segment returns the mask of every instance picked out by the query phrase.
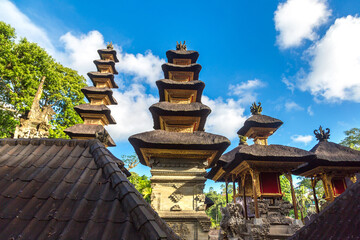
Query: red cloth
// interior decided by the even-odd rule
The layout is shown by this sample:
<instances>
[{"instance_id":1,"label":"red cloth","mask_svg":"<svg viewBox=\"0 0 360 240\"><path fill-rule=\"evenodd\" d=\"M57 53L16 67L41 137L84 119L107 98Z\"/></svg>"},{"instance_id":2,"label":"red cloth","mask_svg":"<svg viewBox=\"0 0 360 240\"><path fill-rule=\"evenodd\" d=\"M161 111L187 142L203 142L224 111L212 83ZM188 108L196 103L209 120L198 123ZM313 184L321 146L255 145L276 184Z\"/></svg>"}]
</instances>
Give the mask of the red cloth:
<instances>
[{"instance_id":1,"label":"red cloth","mask_svg":"<svg viewBox=\"0 0 360 240\"><path fill-rule=\"evenodd\" d=\"M264 173L260 173L260 183L261 193L273 193L277 194L281 193L281 191L279 179L279 175L278 173L266 172L262 172Z\"/></svg>"},{"instance_id":2,"label":"red cloth","mask_svg":"<svg viewBox=\"0 0 360 240\"><path fill-rule=\"evenodd\" d=\"M339 195L344 192L346 188L346 184L344 178L336 178L332 180L332 182L334 193L335 195Z\"/></svg>"}]
</instances>

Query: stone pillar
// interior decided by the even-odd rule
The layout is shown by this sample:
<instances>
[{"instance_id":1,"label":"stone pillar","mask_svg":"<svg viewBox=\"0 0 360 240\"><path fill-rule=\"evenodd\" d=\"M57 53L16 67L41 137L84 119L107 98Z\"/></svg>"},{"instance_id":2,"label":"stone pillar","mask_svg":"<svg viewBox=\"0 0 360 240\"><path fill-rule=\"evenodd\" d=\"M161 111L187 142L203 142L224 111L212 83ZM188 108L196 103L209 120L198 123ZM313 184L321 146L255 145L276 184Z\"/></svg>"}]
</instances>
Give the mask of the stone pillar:
<instances>
[{"instance_id":1,"label":"stone pillar","mask_svg":"<svg viewBox=\"0 0 360 240\"><path fill-rule=\"evenodd\" d=\"M205 195L203 191L206 179L204 178L206 160L186 159L161 159L157 158L150 160L151 167L152 197L152 206L158 213L182 239L208 239L208 233L211 223L205 212Z\"/></svg>"}]
</instances>

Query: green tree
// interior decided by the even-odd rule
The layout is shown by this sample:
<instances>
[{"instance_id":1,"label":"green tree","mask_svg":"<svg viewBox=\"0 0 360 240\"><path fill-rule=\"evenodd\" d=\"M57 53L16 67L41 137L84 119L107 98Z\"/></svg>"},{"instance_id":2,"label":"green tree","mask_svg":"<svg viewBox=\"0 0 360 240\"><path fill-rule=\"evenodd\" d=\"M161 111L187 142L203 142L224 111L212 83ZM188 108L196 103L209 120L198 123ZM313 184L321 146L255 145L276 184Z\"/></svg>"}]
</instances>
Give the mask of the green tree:
<instances>
[{"instance_id":1,"label":"green tree","mask_svg":"<svg viewBox=\"0 0 360 240\"><path fill-rule=\"evenodd\" d=\"M353 128L344 132L346 136L345 139L342 140L340 144L357 150L360 150L360 128Z\"/></svg>"},{"instance_id":2,"label":"green tree","mask_svg":"<svg viewBox=\"0 0 360 240\"><path fill-rule=\"evenodd\" d=\"M145 175L141 176L137 173L133 172L131 172L131 176L128 179L143 196L145 200L149 203L151 203L151 192L152 194L151 182L149 178Z\"/></svg>"},{"instance_id":3,"label":"green tree","mask_svg":"<svg viewBox=\"0 0 360 240\"><path fill-rule=\"evenodd\" d=\"M63 66L57 62L43 49L36 44L29 42L25 37L16 42L15 29L3 22L0 22L0 124L1 128L0 137L11 137L15 130L15 126L19 123L18 119L20 115L25 114L31 107L32 102L42 77L46 77L42 96L40 106L51 105L56 114L51 122L53 127L50 131L50 137L55 138L65 138L68 136L62 131L66 128L82 121L80 117L75 111L73 107L84 102L84 97L80 89L85 86L85 78L81 76L75 71L69 68Z\"/></svg>"},{"instance_id":4,"label":"green tree","mask_svg":"<svg viewBox=\"0 0 360 240\"><path fill-rule=\"evenodd\" d=\"M221 193L217 193L212 187L210 188L208 193L205 193L206 196L214 202L214 205L207 209L206 211L207 215L211 218L212 227L218 227L220 223L222 217L221 212L221 207L225 207L226 205L225 184L222 184L220 187ZM232 200L232 189L232 184L229 184L228 188L228 192L229 202L233 201Z\"/></svg>"}]
</instances>

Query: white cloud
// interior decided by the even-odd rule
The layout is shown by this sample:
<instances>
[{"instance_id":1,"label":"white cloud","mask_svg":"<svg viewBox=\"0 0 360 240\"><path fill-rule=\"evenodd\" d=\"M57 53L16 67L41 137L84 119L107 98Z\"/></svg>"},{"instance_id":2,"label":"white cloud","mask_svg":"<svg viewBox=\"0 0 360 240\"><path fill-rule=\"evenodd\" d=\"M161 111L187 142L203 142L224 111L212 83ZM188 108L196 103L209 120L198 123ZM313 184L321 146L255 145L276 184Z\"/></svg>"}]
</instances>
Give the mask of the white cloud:
<instances>
[{"instance_id":1,"label":"white cloud","mask_svg":"<svg viewBox=\"0 0 360 240\"><path fill-rule=\"evenodd\" d=\"M64 44L64 48L65 52L61 56L62 63L76 70L81 74L85 76L87 72L96 71L96 68L92 60L99 59L97 51L99 49L105 48L106 46L104 39L101 33L97 31L91 31L86 34L81 34L76 36L69 32L60 37L60 41Z\"/></svg>"},{"instance_id":2,"label":"white cloud","mask_svg":"<svg viewBox=\"0 0 360 240\"><path fill-rule=\"evenodd\" d=\"M289 101L285 103L285 107L286 111L299 111L304 110L304 108L297 104L297 103L293 101Z\"/></svg>"},{"instance_id":3,"label":"white cloud","mask_svg":"<svg viewBox=\"0 0 360 240\"><path fill-rule=\"evenodd\" d=\"M330 102L347 100L351 101L360 102L360 17L347 16L336 20L334 24L330 27L322 39L320 40L308 51L312 57L310 64L311 71L308 75L299 80L298 84L301 89L310 91L316 97Z\"/></svg>"},{"instance_id":4,"label":"white cloud","mask_svg":"<svg viewBox=\"0 0 360 240\"><path fill-rule=\"evenodd\" d=\"M291 81L287 78L283 77L282 81L292 93L294 92L296 85Z\"/></svg>"},{"instance_id":5,"label":"white cloud","mask_svg":"<svg viewBox=\"0 0 360 240\"><path fill-rule=\"evenodd\" d=\"M246 104L254 102L256 99L257 95L255 91L256 90L258 89L266 86L266 83L265 83L260 80L255 78L256 79L245 81L247 82L242 82L238 84L234 85L230 84L229 89L230 96L231 95L239 96L242 104Z\"/></svg>"},{"instance_id":6,"label":"white cloud","mask_svg":"<svg viewBox=\"0 0 360 240\"><path fill-rule=\"evenodd\" d=\"M126 90L122 92L118 91L114 91L114 97L117 101L119 105L113 105L109 106L112 111L111 112L117 123L116 125L109 125L107 129L114 140L121 141L127 141L128 137L131 135L145 131L153 130L153 120L150 113L148 109L154 103L158 102L158 98L157 98L152 95L145 93L145 86L138 84L131 84Z\"/></svg>"},{"instance_id":7,"label":"white cloud","mask_svg":"<svg viewBox=\"0 0 360 240\"><path fill-rule=\"evenodd\" d=\"M143 81L153 87L155 87L155 81L163 78L163 72L160 66L166 61L159 57L152 54L153 53L149 50L143 54L139 53L135 55L126 53L119 52L119 62L117 65L117 69L121 72L128 75L133 76L134 80L138 82Z\"/></svg>"},{"instance_id":8,"label":"white cloud","mask_svg":"<svg viewBox=\"0 0 360 240\"><path fill-rule=\"evenodd\" d=\"M307 111L307 113L311 116L315 115L314 114L313 109L312 111L312 106L308 106Z\"/></svg>"},{"instance_id":9,"label":"white cloud","mask_svg":"<svg viewBox=\"0 0 360 240\"><path fill-rule=\"evenodd\" d=\"M208 105L212 109L212 113L209 116L206 123L205 127L207 132L223 135L229 138L229 139L233 139L237 137L236 132L242 127L244 122L248 118L244 116L244 109L241 105L240 100L235 100L231 98L225 100L218 98L214 100L210 99L204 95L202 99L204 104Z\"/></svg>"},{"instance_id":10,"label":"white cloud","mask_svg":"<svg viewBox=\"0 0 360 240\"><path fill-rule=\"evenodd\" d=\"M292 137L291 135L291 140L295 142L299 142L304 144L306 145L312 141L313 140L313 136L309 135L293 135Z\"/></svg>"},{"instance_id":11,"label":"white cloud","mask_svg":"<svg viewBox=\"0 0 360 240\"><path fill-rule=\"evenodd\" d=\"M47 34L43 29L36 25L24 14L11 2L7 0L0 0L0 6L1 12L0 17L0 21L3 21L15 28L18 37L26 37L29 41L38 43L42 47L46 49L51 55L55 54L55 49L49 38Z\"/></svg>"},{"instance_id":12,"label":"white cloud","mask_svg":"<svg viewBox=\"0 0 360 240\"><path fill-rule=\"evenodd\" d=\"M279 4L274 16L275 26L276 30L279 31L279 35L277 37L277 42L281 48L285 48L294 47L300 46L305 39L313 41L318 37L315 30L328 21L331 11L327 5L326 0L288 0L284 3Z\"/></svg>"}]
</instances>

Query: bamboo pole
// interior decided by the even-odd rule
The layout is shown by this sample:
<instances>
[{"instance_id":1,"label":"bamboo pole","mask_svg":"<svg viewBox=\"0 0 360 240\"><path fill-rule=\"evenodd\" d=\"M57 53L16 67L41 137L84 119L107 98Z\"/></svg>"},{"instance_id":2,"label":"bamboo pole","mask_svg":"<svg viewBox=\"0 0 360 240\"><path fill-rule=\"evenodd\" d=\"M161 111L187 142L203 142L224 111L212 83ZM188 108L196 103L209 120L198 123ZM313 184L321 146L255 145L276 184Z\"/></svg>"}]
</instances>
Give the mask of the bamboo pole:
<instances>
[{"instance_id":1,"label":"bamboo pole","mask_svg":"<svg viewBox=\"0 0 360 240\"><path fill-rule=\"evenodd\" d=\"M226 204L228 204L229 203L228 198L228 182L227 179L225 183L227 184L225 184L226 188L225 190L226 194Z\"/></svg>"},{"instance_id":2,"label":"bamboo pole","mask_svg":"<svg viewBox=\"0 0 360 240\"><path fill-rule=\"evenodd\" d=\"M290 173L286 173L285 176L286 176L290 183L291 188L292 200L293 205L294 209L295 220L296 219L298 219L298 213L296 199L295 193L293 185L292 177Z\"/></svg>"},{"instance_id":3,"label":"bamboo pole","mask_svg":"<svg viewBox=\"0 0 360 240\"><path fill-rule=\"evenodd\" d=\"M248 219L247 206L246 200L246 196L245 185L246 175L244 175L242 179L243 196L244 205L245 213L245 219Z\"/></svg>"},{"instance_id":4,"label":"bamboo pole","mask_svg":"<svg viewBox=\"0 0 360 240\"><path fill-rule=\"evenodd\" d=\"M312 176L311 181L312 187L314 198L316 210L317 213L321 212L319 210L318 202L316 194L316 189L315 189L317 181Z\"/></svg>"},{"instance_id":5,"label":"bamboo pole","mask_svg":"<svg viewBox=\"0 0 360 240\"><path fill-rule=\"evenodd\" d=\"M255 209L255 217L258 218L259 218L259 214L258 203L257 199L256 184L255 173L253 173L251 174L252 178L252 182L253 194Z\"/></svg>"},{"instance_id":6,"label":"bamboo pole","mask_svg":"<svg viewBox=\"0 0 360 240\"><path fill-rule=\"evenodd\" d=\"M233 200L234 204L236 201L235 197L236 198L235 194L236 196L236 189L235 182L236 184L235 178L236 178L233 174Z\"/></svg>"}]
</instances>

